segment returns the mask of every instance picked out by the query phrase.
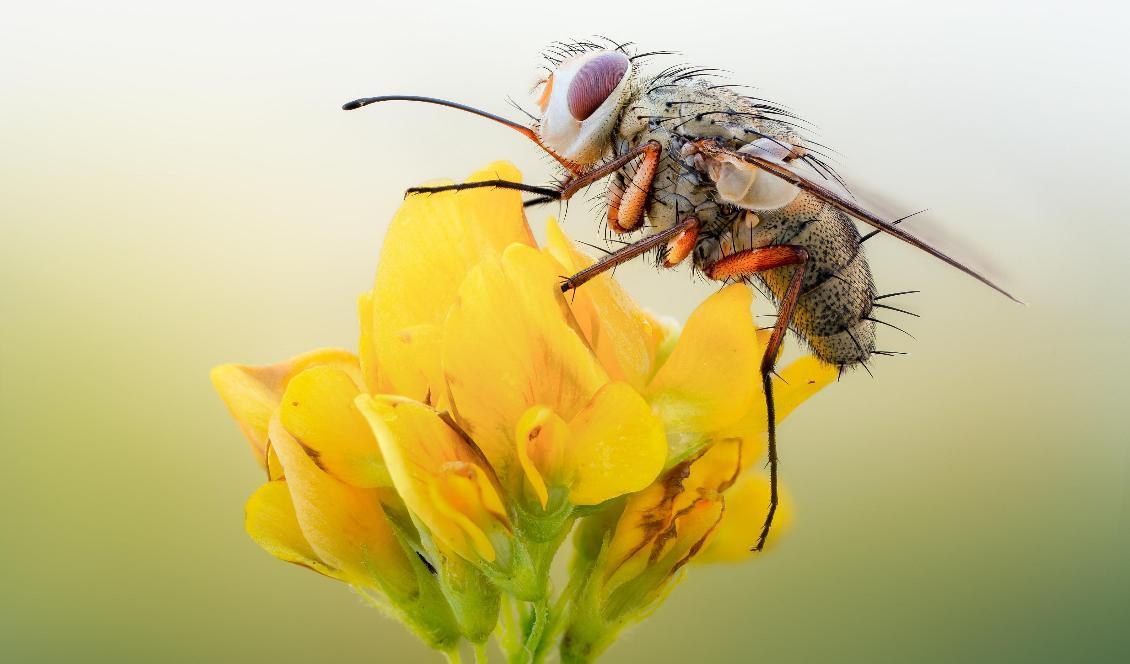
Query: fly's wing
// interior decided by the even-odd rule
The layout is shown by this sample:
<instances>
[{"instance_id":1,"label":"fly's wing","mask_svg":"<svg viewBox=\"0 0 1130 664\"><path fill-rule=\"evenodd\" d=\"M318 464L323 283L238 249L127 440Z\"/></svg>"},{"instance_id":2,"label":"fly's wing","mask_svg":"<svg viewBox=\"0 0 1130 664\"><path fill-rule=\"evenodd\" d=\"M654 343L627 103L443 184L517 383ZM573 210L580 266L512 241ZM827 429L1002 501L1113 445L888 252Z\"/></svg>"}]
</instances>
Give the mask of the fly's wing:
<instances>
[{"instance_id":1,"label":"fly's wing","mask_svg":"<svg viewBox=\"0 0 1130 664\"><path fill-rule=\"evenodd\" d=\"M723 147L710 139L696 142L697 149L706 157L728 161L736 160L750 164L820 199L856 219L915 247L956 268L1018 303L1022 302L986 277L902 229L892 222L884 220L874 213L864 208L834 179L825 178L821 180L815 176L801 173L799 169L778 157L765 151L741 152Z\"/></svg>"},{"instance_id":2,"label":"fly's wing","mask_svg":"<svg viewBox=\"0 0 1130 664\"><path fill-rule=\"evenodd\" d=\"M923 209L905 215L906 206L888 196L869 188L853 183L851 189L852 197L864 207L881 218L895 220L890 223L897 225L907 222L908 231L927 244L952 255L961 256L967 266L994 281L998 280L1002 275L998 258L986 252L984 246L973 241L942 223L929 210ZM882 233L879 229L868 231L863 237L865 240Z\"/></svg>"}]
</instances>

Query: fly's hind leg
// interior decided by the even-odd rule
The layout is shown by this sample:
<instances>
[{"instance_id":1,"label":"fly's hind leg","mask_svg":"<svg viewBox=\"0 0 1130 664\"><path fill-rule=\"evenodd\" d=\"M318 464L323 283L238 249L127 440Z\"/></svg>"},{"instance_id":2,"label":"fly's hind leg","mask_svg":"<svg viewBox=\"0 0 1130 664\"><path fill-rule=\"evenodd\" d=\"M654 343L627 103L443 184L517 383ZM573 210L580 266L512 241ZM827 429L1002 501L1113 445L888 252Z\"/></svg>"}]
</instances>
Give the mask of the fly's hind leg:
<instances>
[{"instance_id":1,"label":"fly's hind leg","mask_svg":"<svg viewBox=\"0 0 1130 664\"><path fill-rule=\"evenodd\" d=\"M770 471L770 500L766 517L757 540L751 550L762 551L769 534L778 504L778 459L776 445L776 420L772 386L772 377L779 352L786 332L794 314L809 256L805 248L794 245L773 245L766 247L742 251L724 257L706 267L705 272L710 279L721 280L741 278L780 267L795 266L785 294L781 299L775 325L761 362L760 370L767 414L768 450L768 463Z\"/></svg>"}]
</instances>

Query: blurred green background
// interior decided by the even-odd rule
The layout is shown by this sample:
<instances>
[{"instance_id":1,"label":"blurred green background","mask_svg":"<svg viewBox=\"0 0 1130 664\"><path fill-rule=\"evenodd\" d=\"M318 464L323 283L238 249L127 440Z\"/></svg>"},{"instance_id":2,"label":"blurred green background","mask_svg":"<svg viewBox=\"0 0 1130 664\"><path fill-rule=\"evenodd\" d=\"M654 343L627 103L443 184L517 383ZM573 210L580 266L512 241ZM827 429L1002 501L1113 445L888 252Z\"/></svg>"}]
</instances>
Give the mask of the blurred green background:
<instances>
[{"instance_id":1,"label":"blurred green background","mask_svg":"<svg viewBox=\"0 0 1130 664\"><path fill-rule=\"evenodd\" d=\"M1108 2L945 2L926 6L870 1L845 3L437 4L324 3L295 9L276 2L119 3L39 2L7 10L0 32L0 223L0 411L2 418L0 657L7 661L440 661L333 581L271 559L242 532L243 502L263 478L207 379L209 367L224 362L267 363L322 345L356 345L355 296L369 286L384 229L405 187L438 176L461 177L490 160L509 157L534 181L551 175L536 149L497 126L440 109L393 106L346 115L337 106L352 97L393 92L439 95L507 113L506 94L523 100L545 42L599 33L684 53L687 61L730 69L731 79L800 110L845 157L843 172L912 210L929 206L934 220L916 230L943 226L954 251L992 268L1032 306L1018 307L945 266L883 237L867 244L881 290L922 289L903 303L925 317L901 321L918 339L881 330L880 346L913 353L851 375L807 404L782 428L782 470L795 503L796 524L774 551L746 565L697 568L657 614L608 652L608 661L1126 661L1130 654L1130 428L1127 422L1126 155L1130 146L1125 5ZM618 272L633 294L656 311L684 317L711 287L640 263ZM600 241L597 222L582 199L569 207L565 229L582 240ZM547 210L530 217L539 233Z\"/></svg>"}]
</instances>

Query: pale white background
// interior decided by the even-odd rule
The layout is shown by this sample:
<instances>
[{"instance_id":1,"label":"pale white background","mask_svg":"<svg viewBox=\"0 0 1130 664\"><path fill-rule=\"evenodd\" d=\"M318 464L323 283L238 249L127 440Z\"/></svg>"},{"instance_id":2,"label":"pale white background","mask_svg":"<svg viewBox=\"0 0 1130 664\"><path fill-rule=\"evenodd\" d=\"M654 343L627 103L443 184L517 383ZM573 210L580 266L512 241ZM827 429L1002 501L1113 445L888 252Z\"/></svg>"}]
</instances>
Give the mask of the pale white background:
<instances>
[{"instance_id":1,"label":"pale white background","mask_svg":"<svg viewBox=\"0 0 1130 664\"><path fill-rule=\"evenodd\" d=\"M439 176L461 177L494 158L510 158L535 182L552 174L534 147L499 126L438 108L401 105L343 113L338 105L356 96L404 92L448 97L517 117L505 98L523 99L547 41L598 34L683 53L685 61L720 67L819 125L819 138L844 154L843 173L914 210L926 206L962 255L978 259L1032 304L1024 309L888 238L868 243L879 288L925 290L905 303L926 317L905 322L918 340L884 332L881 344L913 355L876 364L876 379L854 374L816 399L782 429L783 470L796 505L797 523L775 552L744 566L697 569L654 619L609 653L610 660L903 661L1109 659L1126 652L1128 428L1126 422L1126 156L1130 147L1125 4L1113 2L716 2L521 3L37 2L6 8L0 27L0 304L4 438L0 490L5 522L0 647L24 660L243 660L435 661L399 627L360 607L342 588L266 557L241 532L241 505L260 477L205 379L209 365L225 361L269 362L321 344L355 344L354 297L369 285L382 233L406 186ZM710 289L680 273L661 274L641 263L618 272L636 297L657 311L684 317ZM583 240L600 238L597 222L582 200L570 208L565 228Z\"/></svg>"}]
</instances>

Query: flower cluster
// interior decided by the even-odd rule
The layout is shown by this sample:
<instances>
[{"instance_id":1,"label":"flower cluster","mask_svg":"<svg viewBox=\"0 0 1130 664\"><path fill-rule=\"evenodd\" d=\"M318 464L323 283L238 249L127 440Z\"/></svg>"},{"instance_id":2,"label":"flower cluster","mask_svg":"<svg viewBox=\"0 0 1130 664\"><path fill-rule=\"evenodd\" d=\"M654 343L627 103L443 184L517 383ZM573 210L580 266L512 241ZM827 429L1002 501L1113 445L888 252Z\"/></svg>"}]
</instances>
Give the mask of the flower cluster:
<instances>
[{"instance_id":1,"label":"flower cluster","mask_svg":"<svg viewBox=\"0 0 1130 664\"><path fill-rule=\"evenodd\" d=\"M724 287L701 304L681 329L642 310L607 273L565 297L560 290L561 277L590 264L550 219L546 247L536 246L517 192L484 188L408 198L393 220L383 245L374 286L360 298L360 351L318 350L269 367L226 365L213 369L212 381L251 444L268 478L246 504L246 529L262 548L279 558L343 581L408 626L428 645L452 655L463 640L481 646L493 635L512 661L539 661L557 646L563 661L592 661L611 643L622 628L652 611L682 575L687 562L744 560L768 502L767 478L756 469L764 455L765 413L756 375L766 338L753 324L750 290L741 284ZM786 368L777 395L778 419L833 378L835 370L805 357ZM573 553L567 581L554 584L550 566L571 532ZM512 166L497 162L471 179L519 179Z\"/></svg>"}]
</instances>

